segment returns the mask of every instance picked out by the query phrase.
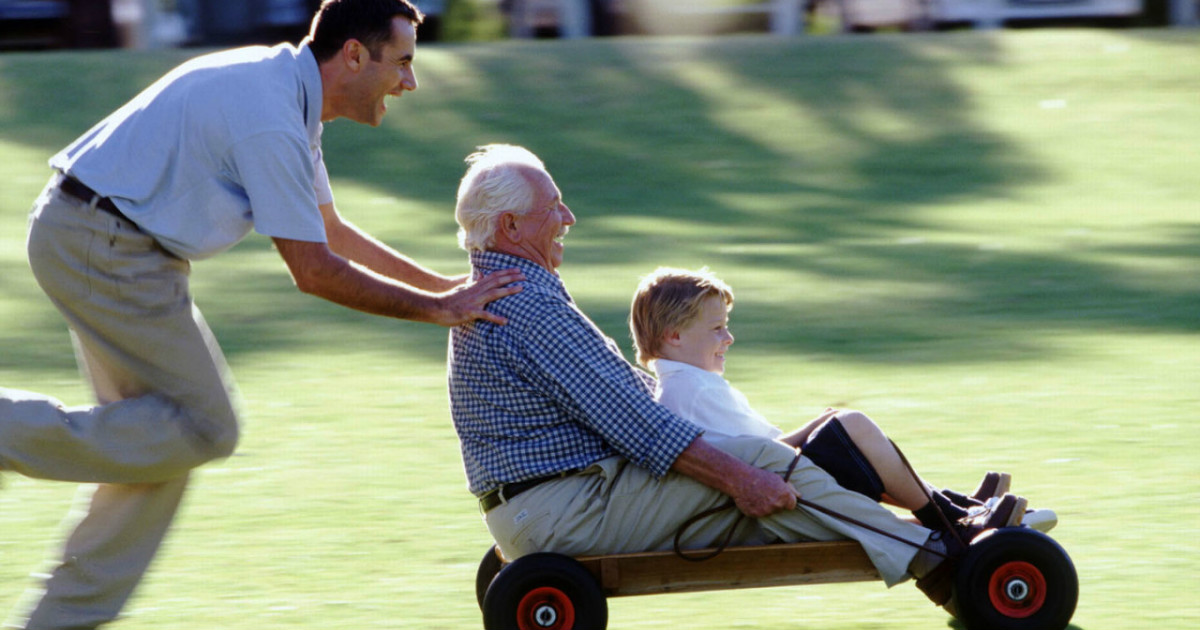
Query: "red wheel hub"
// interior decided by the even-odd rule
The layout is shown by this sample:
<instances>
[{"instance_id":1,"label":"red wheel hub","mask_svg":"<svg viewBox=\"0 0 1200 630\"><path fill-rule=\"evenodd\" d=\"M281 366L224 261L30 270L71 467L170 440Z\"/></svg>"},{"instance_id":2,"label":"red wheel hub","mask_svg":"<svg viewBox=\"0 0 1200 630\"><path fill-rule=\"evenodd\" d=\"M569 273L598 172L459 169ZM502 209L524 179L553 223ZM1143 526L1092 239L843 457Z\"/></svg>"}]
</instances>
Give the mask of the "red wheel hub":
<instances>
[{"instance_id":1,"label":"red wheel hub","mask_svg":"<svg viewBox=\"0 0 1200 630\"><path fill-rule=\"evenodd\" d=\"M1034 615L1043 607L1047 593L1046 579L1040 570L1030 563L1019 561L1011 561L1000 566L991 576L988 590L991 603L998 612L1010 618L1024 618Z\"/></svg>"},{"instance_id":2,"label":"red wheel hub","mask_svg":"<svg viewBox=\"0 0 1200 630\"><path fill-rule=\"evenodd\" d=\"M520 630L569 630L574 627L575 617L575 608L569 597L559 589L551 587L539 587L528 592L520 601L517 608L517 617Z\"/></svg>"}]
</instances>

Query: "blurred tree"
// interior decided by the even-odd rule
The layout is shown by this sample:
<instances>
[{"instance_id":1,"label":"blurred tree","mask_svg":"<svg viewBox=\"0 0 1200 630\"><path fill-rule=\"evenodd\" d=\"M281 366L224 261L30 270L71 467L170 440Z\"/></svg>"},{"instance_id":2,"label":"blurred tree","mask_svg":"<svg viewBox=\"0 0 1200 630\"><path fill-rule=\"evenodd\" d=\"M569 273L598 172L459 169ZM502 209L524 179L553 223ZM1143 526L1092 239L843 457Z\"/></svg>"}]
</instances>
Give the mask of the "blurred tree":
<instances>
[{"instance_id":1,"label":"blurred tree","mask_svg":"<svg viewBox=\"0 0 1200 630\"><path fill-rule=\"evenodd\" d=\"M489 41L502 39L506 32L503 18L497 9L496 3L477 0L446 0L440 26L440 38L446 41Z\"/></svg>"}]
</instances>

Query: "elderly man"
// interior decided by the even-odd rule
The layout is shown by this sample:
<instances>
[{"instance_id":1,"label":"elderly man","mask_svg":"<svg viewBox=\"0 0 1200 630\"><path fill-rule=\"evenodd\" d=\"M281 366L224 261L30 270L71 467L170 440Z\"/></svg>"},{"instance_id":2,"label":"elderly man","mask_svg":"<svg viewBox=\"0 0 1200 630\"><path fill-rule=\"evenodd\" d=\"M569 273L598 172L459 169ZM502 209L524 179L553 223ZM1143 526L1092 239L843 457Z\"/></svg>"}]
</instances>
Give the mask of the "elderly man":
<instances>
[{"instance_id":1,"label":"elderly man","mask_svg":"<svg viewBox=\"0 0 1200 630\"><path fill-rule=\"evenodd\" d=\"M749 519L739 520L735 510L722 511L686 529L681 542L686 549L711 546L733 526L733 545L851 538L860 542L889 587L914 575L935 604L946 603L951 562L941 560L962 550L957 540L901 519L867 497L838 486L827 473L783 443L764 438L735 438L722 442L720 449L699 438L702 430L652 401L653 377L627 363L617 346L576 307L556 271L563 261L563 238L576 220L541 161L524 148L490 144L468 158L470 166L459 187L456 212L461 246L469 252L474 277L481 279L510 266L524 271L524 291L489 304L489 310L507 319L507 327L483 321L467 322L452 329L449 356L449 390L453 419L460 441L470 491L479 498L487 526L503 553L511 559L542 550L577 555L670 549L677 531L690 517L732 500ZM797 505L797 496L853 518L869 529Z\"/></svg>"},{"instance_id":2,"label":"elderly man","mask_svg":"<svg viewBox=\"0 0 1200 630\"><path fill-rule=\"evenodd\" d=\"M343 118L377 127L386 112L385 99L417 88L413 67L419 11L406 0L325 0L301 46L249 47L197 57L169 73L49 160L55 173L31 214L28 244L30 264L38 282L69 323L83 369L100 405L69 408L50 397L0 387L0 468L42 479L88 483L63 551L44 587L35 590L9 623L29 629L90 629L115 618L142 576L169 528L193 468L233 451L239 433L225 360L193 303L188 284L190 261L216 256L254 231L271 238L301 291L368 313L451 326L479 317L501 324L483 305L519 289L503 285L521 276L514 271L464 289L463 278L448 278L428 270L357 229L336 211L321 151L322 122Z\"/></svg>"}]
</instances>

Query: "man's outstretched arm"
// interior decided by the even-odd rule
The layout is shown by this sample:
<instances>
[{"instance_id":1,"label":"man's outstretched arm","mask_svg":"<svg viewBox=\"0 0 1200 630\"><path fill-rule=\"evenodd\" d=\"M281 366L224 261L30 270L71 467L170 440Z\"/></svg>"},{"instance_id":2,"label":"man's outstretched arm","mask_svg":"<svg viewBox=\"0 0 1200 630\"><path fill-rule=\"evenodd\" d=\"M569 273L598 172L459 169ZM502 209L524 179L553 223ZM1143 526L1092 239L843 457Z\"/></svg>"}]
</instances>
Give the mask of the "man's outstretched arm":
<instances>
[{"instance_id":1,"label":"man's outstretched arm","mask_svg":"<svg viewBox=\"0 0 1200 630\"><path fill-rule=\"evenodd\" d=\"M437 324L449 327L480 319L499 324L507 323L504 318L484 310L487 304L497 299L519 292L521 287L510 284L524 278L517 270L507 270L494 273L472 285L461 287L449 293L435 293L418 289L354 263L336 254L324 243L275 238L274 242L297 286L301 291L353 309L372 314Z\"/></svg>"},{"instance_id":2,"label":"man's outstretched arm","mask_svg":"<svg viewBox=\"0 0 1200 630\"><path fill-rule=\"evenodd\" d=\"M373 237L342 217L333 203L319 205L325 228L329 248L333 253L379 274L415 288L434 293L447 292L466 281L467 276L447 277L430 270Z\"/></svg>"}]
</instances>

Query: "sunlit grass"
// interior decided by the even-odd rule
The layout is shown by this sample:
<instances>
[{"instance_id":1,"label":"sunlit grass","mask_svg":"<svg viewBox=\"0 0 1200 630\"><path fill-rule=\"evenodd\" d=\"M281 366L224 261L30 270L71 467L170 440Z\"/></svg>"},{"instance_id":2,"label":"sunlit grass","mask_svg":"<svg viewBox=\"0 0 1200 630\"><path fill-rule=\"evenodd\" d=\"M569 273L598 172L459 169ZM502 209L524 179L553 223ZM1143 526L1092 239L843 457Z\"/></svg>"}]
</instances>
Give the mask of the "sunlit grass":
<instances>
[{"instance_id":1,"label":"sunlit grass","mask_svg":"<svg viewBox=\"0 0 1200 630\"><path fill-rule=\"evenodd\" d=\"M737 296L727 377L767 416L788 427L831 405L861 408L883 424L930 480L970 488L985 469L1010 470L1017 490L1060 514L1056 536L1074 557L1082 583L1076 628L1185 630L1200 623L1193 590L1200 581L1200 469L1195 462L1200 354L1200 113L1198 35L1191 31L1031 31L867 37L617 40L422 47L416 67L422 88L395 103L381 130L335 121L325 131L326 155L343 215L445 274L466 271L465 256L455 244L452 206L463 157L480 143L522 143L542 155L579 220L568 238L563 276L582 308L627 349L626 312L637 279L658 265L708 266L733 284ZM474 570L489 541L465 485L445 393L445 331L353 313L298 294L266 239L256 237L194 270L193 290L229 357L245 401L245 436L237 456L200 469L172 537L117 628L290 627L477 628ZM0 152L6 164L0 211L0 382L85 403L64 326L34 284L24 259L25 214L48 176L48 156L192 51L0 55ZM948 619L908 585L855 584L612 600L612 628L943 628ZM54 537L74 489L6 475L0 495L0 607L9 608Z\"/></svg>"}]
</instances>

